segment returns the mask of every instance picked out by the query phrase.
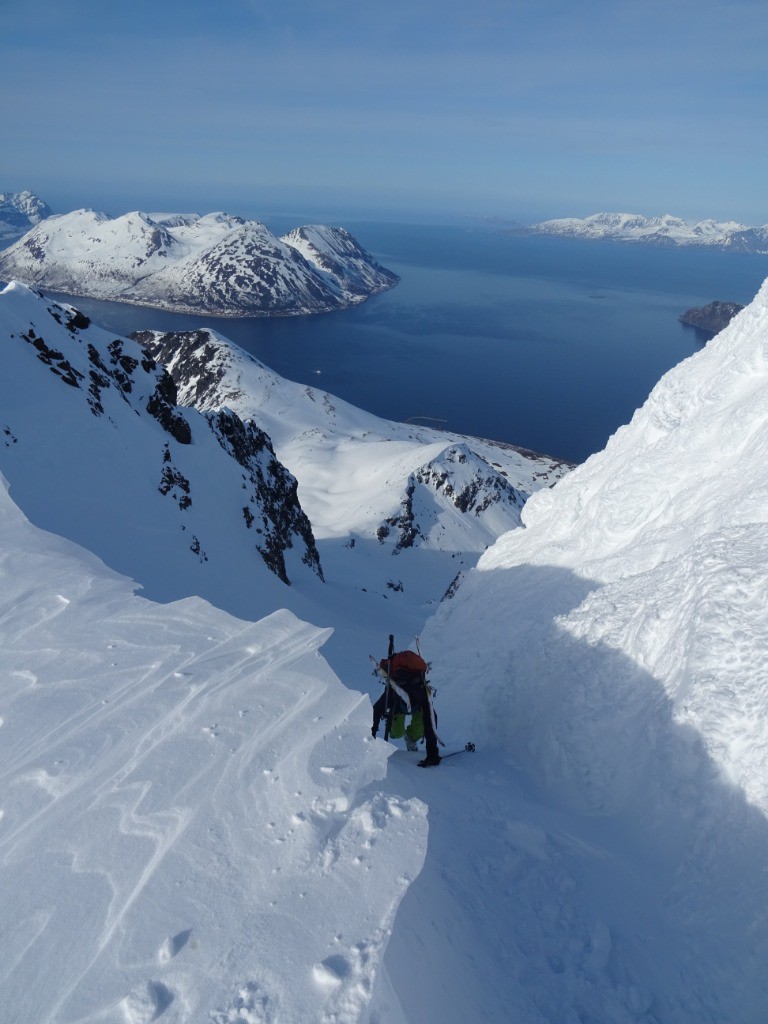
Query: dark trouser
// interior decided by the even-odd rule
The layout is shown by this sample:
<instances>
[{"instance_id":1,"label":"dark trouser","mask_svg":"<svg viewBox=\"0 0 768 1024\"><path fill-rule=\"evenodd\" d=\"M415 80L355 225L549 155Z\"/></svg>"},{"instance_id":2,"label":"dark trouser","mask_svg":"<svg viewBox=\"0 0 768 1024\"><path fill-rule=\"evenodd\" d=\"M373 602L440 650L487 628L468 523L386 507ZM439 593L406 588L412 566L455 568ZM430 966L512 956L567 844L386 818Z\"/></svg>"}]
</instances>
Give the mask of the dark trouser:
<instances>
[{"instance_id":1,"label":"dark trouser","mask_svg":"<svg viewBox=\"0 0 768 1024\"><path fill-rule=\"evenodd\" d=\"M409 696L412 712L420 708L422 711L427 757L431 759L439 757L438 741L434 726L432 711L427 684L422 680L415 682L397 683Z\"/></svg>"},{"instance_id":2,"label":"dark trouser","mask_svg":"<svg viewBox=\"0 0 768 1024\"><path fill-rule=\"evenodd\" d=\"M422 710L427 757L436 759L439 755L437 736L435 732L428 690L425 682L420 680L413 682L398 681L397 686L408 694L412 713L418 709ZM372 735L376 735L381 720L386 714L386 689L373 705L373 724ZM390 700L392 712L397 713L399 705L404 710L405 706L396 692L390 691Z\"/></svg>"}]
</instances>

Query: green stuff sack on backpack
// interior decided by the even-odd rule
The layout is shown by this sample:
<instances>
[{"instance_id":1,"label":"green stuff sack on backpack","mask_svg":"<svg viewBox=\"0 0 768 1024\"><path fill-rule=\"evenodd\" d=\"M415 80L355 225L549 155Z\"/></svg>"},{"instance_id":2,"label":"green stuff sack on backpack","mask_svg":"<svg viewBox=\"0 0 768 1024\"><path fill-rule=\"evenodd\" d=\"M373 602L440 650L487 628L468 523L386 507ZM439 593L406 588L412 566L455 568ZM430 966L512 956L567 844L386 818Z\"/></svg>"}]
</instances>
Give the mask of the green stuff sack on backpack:
<instances>
[{"instance_id":1,"label":"green stuff sack on backpack","mask_svg":"<svg viewBox=\"0 0 768 1024\"><path fill-rule=\"evenodd\" d=\"M392 722L389 734L390 739L402 739L405 733L405 722L406 716L402 713L398 713L393 716Z\"/></svg>"},{"instance_id":2,"label":"green stuff sack on backpack","mask_svg":"<svg viewBox=\"0 0 768 1024\"><path fill-rule=\"evenodd\" d=\"M408 739L414 742L418 741L424 737L424 726L422 709L418 708L413 713L410 724L405 731Z\"/></svg>"}]
</instances>

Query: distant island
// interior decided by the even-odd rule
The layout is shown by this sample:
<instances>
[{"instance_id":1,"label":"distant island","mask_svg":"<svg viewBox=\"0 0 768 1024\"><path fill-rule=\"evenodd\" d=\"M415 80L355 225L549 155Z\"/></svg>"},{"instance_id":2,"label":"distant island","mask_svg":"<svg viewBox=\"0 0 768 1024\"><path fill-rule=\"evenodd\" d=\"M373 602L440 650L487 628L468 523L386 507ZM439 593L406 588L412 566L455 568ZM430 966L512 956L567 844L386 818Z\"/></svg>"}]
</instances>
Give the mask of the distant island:
<instances>
[{"instance_id":1,"label":"distant island","mask_svg":"<svg viewBox=\"0 0 768 1024\"><path fill-rule=\"evenodd\" d=\"M566 218L547 220L525 227L513 228L514 233L538 234L597 240L609 240L665 247L708 247L734 252L768 254L768 225L752 227L733 221L719 222L712 219L692 222L667 214L651 218L629 213L608 213L602 212L583 218Z\"/></svg>"},{"instance_id":2,"label":"distant island","mask_svg":"<svg viewBox=\"0 0 768 1024\"><path fill-rule=\"evenodd\" d=\"M679 320L683 323L710 334L717 334L727 326L736 314L745 307L741 304L716 300L702 307L692 307L679 316Z\"/></svg>"},{"instance_id":3,"label":"distant island","mask_svg":"<svg viewBox=\"0 0 768 1024\"><path fill-rule=\"evenodd\" d=\"M344 228L321 225L301 226L278 239L263 223L218 212L205 215L177 213L149 214L137 211L116 217L85 209L55 216L30 193L4 195L5 227L22 235L0 254L0 278L67 295L136 304L176 312L229 317L304 315L347 308L396 285L400 278L382 266Z\"/></svg>"}]
</instances>

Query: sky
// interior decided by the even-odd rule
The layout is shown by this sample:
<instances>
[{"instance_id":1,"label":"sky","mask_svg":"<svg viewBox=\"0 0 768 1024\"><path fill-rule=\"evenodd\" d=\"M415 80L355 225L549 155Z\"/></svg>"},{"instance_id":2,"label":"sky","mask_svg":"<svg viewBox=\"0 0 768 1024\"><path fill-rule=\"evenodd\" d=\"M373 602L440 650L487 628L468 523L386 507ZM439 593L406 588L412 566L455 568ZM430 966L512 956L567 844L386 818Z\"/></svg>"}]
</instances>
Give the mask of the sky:
<instances>
[{"instance_id":1,"label":"sky","mask_svg":"<svg viewBox=\"0 0 768 1024\"><path fill-rule=\"evenodd\" d=\"M491 217L528 222L546 217L584 215L604 210L767 223L768 4L763 0L392 0L384 4L362 0L114 0L0 0L0 191L34 190L59 213L86 206L117 214L131 210L223 210L247 216L312 212L391 218Z\"/></svg>"}]
</instances>

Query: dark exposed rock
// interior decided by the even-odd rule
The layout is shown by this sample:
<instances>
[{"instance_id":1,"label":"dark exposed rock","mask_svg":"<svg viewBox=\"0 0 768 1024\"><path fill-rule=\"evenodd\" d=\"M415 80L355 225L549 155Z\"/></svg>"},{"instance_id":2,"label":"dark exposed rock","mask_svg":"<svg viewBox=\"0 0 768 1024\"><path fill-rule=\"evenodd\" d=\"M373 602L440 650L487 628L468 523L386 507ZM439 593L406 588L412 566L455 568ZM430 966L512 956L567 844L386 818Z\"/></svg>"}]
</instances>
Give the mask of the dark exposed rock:
<instances>
[{"instance_id":1,"label":"dark exposed rock","mask_svg":"<svg viewBox=\"0 0 768 1024\"><path fill-rule=\"evenodd\" d=\"M155 450L155 471L149 466L150 488L163 510L159 520L185 532L189 549L202 563L228 558L238 549L249 557L243 560L242 572L258 572L261 561L286 584L305 577L301 562L322 580L323 574L311 526L299 502L297 481L276 458L270 438L254 422L244 421L227 408L208 414L177 406L178 388L168 370L135 340L115 337L95 326L84 336L91 323L78 312L37 295L41 302L15 332L9 334L10 342L27 356L26 365L45 364L37 371L45 379L49 371L76 391L66 399L73 416L91 414L109 421L104 426L111 439L117 429L127 431L127 441L114 437L117 462L130 447L132 456L125 477L141 489L147 478L135 463L136 450L131 447L131 427L136 417L143 422L142 439L158 436L156 426L146 418L149 413L166 432ZM210 519L211 529L237 530L240 536L222 545L210 533L207 467L222 486L222 521L215 515ZM0 451L22 446L10 424L0 425ZM231 513L239 508L243 518L234 527ZM110 488L111 496L120 484L119 468ZM183 449L192 442L193 425L199 449ZM157 492L170 501L160 502ZM26 304L30 297L18 296Z\"/></svg>"},{"instance_id":2,"label":"dark exposed rock","mask_svg":"<svg viewBox=\"0 0 768 1024\"><path fill-rule=\"evenodd\" d=\"M163 369L155 391L148 400L146 409L161 425L168 432L181 444L190 444L192 439L191 429L189 424L182 414L176 409L177 391L175 383L169 373Z\"/></svg>"},{"instance_id":3,"label":"dark exposed rock","mask_svg":"<svg viewBox=\"0 0 768 1024\"><path fill-rule=\"evenodd\" d=\"M225 373L225 367L216 357L221 347L211 340L210 333L205 329L187 332L169 332L159 335L152 331L135 332L129 336L140 343L147 353L160 364L171 366L175 380L186 382L195 381L194 394L185 396L188 402L198 408L205 397L222 379Z\"/></svg>"},{"instance_id":4,"label":"dark exposed rock","mask_svg":"<svg viewBox=\"0 0 768 1024\"><path fill-rule=\"evenodd\" d=\"M163 467L161 477L161 482L158 489L162 495L171 497L183 512L192 505L190 481L173 466L169 446L166 442L163 452Z\"/></svg>"},{"instance_id":5,"label":"dark exposed rock","mask_svg":"<svg viewBox=\"0 0 768 1024\"><path fill-rule=\"evenodd\" d=\"M68 314L68 318L65 324L66 328L72 332L76 330L84 330L88 328L91 323L90 319L78 310L73 308Z\"/></svg>"},{"instance_id":6,"label":"dark exposed rock","mask_svg":"<svg viewBox=\"0 0 768 1024\"><path fill-rule=\"evenodd\" d=\"M415 519L413 507L413 498L416 487L416 482L413 474L409 479L404 497L401 502L401 511L397 516L388 518L385 522L386 526L395 529L398 533L398 538L393 553L412 547L417 539L421 534L421 529ZM380 533L381 528L377 532L381 541L383 539ZM385 536L390 532L387 528Z\"/></svg>"},{"instance_id":7,"label":"dark exposed rock","mask_svg":"<svg viewBox=\"0 0 768 1024\"><path fill-rule=\"evenodd\" d=\"M414 510L414 497L418 487L446 499L463 514L479 517L494 504L501 503L509 509L522 509L527 496L516 490L503 475L462 443L444 450L439 457L411 474L397 515L387 518L377 530L378 541L382 544L393 529L398 535L393 550L394 554L414 546L425 534Z\"/></svg>"},{"instance_id":8,"label":"dark exposed rock","mask_svg":"<svg viewBox=\"0 0 768 1024\"><path fill-rule=\"evenodd\" d=\"M694 307L683 313L679 318L682 323L695 327L699 330L713 335L718 333L728 325L735 315L745 307L737 302L728 302L716 300L703 307Z\"/></svg>"},{"instance_id":9,"label":"dark exposed rock","mask_svg":"<svg viewBox=\"0 0 768 1024\"><path fill-rule=\"evenodd\" d=\"M74 368L61 352L48 346L43 338L39 337L31 324L26 334L22 332L20 336L36 349L38 358L56 375L69 385L76 388L80 387L80 381L84 379L84 375Z\"/></svg>"},{"instance_id":10,"label":"dark exposed rock","mask_svg":"<svg viewBox=\"0 0 768 1024\"><path fill-rule=\"evenodd\" d=\"M453 598L458 590L464 578L464 574L463 570L459 570L449 585L440 601L449 600Z\"/></svg>"},{"instance_id":11,"label":"dark exposed rock","mask_svg":"<svg viewBox=\"0 0 768 1024\"><path fill-rule=\"evenodd\" d=\"M243 421L231 410L223 409L205 414L212 430L224 450L233 457L244 470L244 484L249 496L249 505L244 507L243 513L248 529L254 528L260 539L255 545L268 567L284 582L290 585L285 560L285 550L293 548L296 538L306 547L301 560L323 580L323 573L310 522L299 503L297 480L277 459L268 436L252 421Z\"/></svg>"}]
</instances>

